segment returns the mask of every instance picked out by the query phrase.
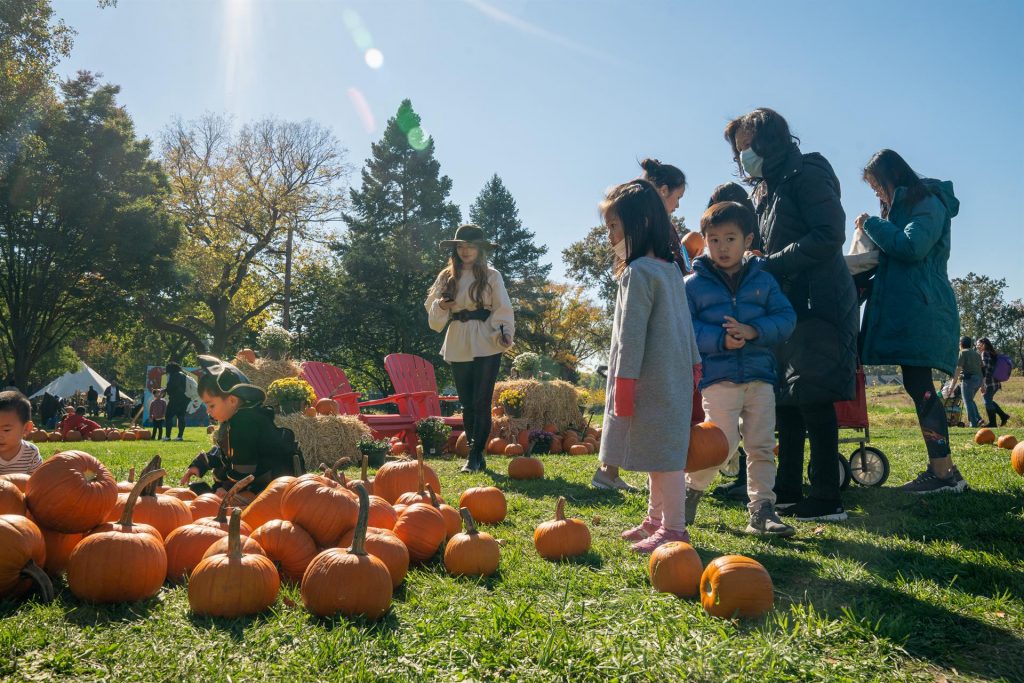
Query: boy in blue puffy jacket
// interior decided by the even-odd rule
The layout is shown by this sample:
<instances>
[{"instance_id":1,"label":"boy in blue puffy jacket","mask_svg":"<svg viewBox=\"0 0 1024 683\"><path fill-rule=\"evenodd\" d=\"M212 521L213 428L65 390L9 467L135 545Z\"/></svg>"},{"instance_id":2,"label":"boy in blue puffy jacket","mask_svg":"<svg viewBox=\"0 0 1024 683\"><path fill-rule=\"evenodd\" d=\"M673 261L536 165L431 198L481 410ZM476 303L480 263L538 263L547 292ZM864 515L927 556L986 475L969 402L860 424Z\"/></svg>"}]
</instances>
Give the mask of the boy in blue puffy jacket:
<instances>
[{"instance_id":1,"label":"boy in blue puffy jacket","mask_svg":"<svg viewBox=\"0 0 1024 683\"><path fill-rule=\"evenodd\" d=\"M738 202L721 202L708 207L701 219L701 231L706 243L706 253L694 259L694 273L685 279L685 289L704 370L700 386L706 418L721 428L729 441L730 453L736 450L742 438L747 457L748 523L746 533L791 536L796 530L781 521L775 511L775 401L776 363L773 349L793 333L797 315L774 278L763 269L764 259L747 255L757 226L755 214ZM686 512L688 525L694 520L701 495L717 474L718 467L687 473Z\"/></svg>"}]
</instances>

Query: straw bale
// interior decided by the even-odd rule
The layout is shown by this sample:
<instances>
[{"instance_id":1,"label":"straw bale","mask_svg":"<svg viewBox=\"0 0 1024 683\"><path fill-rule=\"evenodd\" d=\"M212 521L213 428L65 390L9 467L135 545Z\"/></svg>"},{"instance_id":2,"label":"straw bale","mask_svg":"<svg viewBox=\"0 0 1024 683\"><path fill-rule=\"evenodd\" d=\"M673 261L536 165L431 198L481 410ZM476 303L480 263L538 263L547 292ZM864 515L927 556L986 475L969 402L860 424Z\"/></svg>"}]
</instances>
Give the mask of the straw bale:
<instances>
[{"instance_id":1,"label":"straw bale","mask_svg":"<svg viewBox=\"0 0 1024 683\"><path fill-rule=\"evenodd\" d=\"M244 360L236 357L232 361L241 372L246 375L250 382L266 391L273 381L284 378L299 377L301 373L301 368L298 363L291 359L281 360L274 360L262 358L257 359L256 364L251 364ZM269 396L265 402L268 406L276 406L278 402Z\"/></svg>"},{"instance_id":2,"label":"straw bale","mask_svg":"<svg viewBox=\"0 0 1024 683\"><path fill-rule=\"evenodd\" d=\"M361 454L356 444L360 438L371 435L370 429L355 416L326 415L308 416L298 413L275 416L275 423L281 427L287 427L293 431L303 452L307 467L311 470L317 470L321 464L334 465L339 458L349 458L354 461L361 460Z\"/></svg>"},{"instance_id":3,"label":"straw bale","mask_svg":"<svg viewBox=\"0 0 1024 683\"><path fill-rule=\"evenodd\" d=\"M495 419L495 423L506 429L515 430L513 434L523 429L539 429L550 423L556 424L560 431L572 426L585 425L586 421L581 413L575 386L570 383L560 380L545 382L534 380L514 380L496 383L492 403L496 405L501 392L506 389L518 389L524 392L523 410L520 418L503 417Z\"/></svg>"}]
</instances>

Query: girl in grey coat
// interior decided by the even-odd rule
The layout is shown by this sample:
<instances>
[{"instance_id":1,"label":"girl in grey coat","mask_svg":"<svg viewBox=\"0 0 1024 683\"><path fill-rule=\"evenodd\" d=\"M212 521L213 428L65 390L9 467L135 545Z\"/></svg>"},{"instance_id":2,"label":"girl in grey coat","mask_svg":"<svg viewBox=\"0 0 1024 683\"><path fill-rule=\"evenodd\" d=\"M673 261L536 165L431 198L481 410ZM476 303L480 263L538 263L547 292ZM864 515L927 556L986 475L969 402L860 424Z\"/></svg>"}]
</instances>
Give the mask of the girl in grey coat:
<instances>
[{"instance_id":1,"label":"girl in grey coat","mask_svg":"<svg viewBox=\"0 0 1024 683\"><path fill-rule=\"evenodd\" d=\"M606 406L600 453L601 463L649 473L650 498L647 520L622 535L624 539L637 541L632 549L647 554L668 541L689 540L685 522L685 469L695 372L699 373L700 361L682 279L669 249L671 224L655 187L645 180L635 180L614 188L600 207L616 257L616 272L619 278L610 349Z\"/></svg>"}]
</instances>

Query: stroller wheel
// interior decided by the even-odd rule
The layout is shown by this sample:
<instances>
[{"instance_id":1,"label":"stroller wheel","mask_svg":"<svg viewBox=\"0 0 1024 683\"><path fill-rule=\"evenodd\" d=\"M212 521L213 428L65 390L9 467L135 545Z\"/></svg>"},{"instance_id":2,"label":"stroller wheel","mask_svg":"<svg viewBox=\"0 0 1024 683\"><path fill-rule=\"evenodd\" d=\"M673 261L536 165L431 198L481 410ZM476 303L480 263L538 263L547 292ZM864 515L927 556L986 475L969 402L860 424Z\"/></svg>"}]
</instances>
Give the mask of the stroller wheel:
<instances>
[{"instance_id":1,"label":"stroller wheel","mask_svg":"<svg viewBox=\"0 0 1024 683\"><path fill-rule=\"evenodd\" d=\"M837 472L840 490L844 490L848 489L852 479L851 464L841 453L837 453ZM807 469L808 480L812 477L813 469L809 461Z\"/></svg>"},{"instance_id":2,"label":"stroller wheel","mask_svg":"<svg viewBox=\"0 0 1024 683\"><path fill-rule=\"evenodd\" d=\"M851 476L860 486L881 486L888 478L890 471L888 459L882 451L874 447L864 446L851 453L850 460Z\"/></svg>"},{"instance_id":3,"label":"stroller wheel","mask_svg":"<svg viewBox=\"0 0 1024 683\"><path fill-rule=\"evenodd\" d=\"M719 471L722 475L733 479L739 475L739 466L740 456L745 454L741 446L724 462Z\"/></svg>"}]
</instances>

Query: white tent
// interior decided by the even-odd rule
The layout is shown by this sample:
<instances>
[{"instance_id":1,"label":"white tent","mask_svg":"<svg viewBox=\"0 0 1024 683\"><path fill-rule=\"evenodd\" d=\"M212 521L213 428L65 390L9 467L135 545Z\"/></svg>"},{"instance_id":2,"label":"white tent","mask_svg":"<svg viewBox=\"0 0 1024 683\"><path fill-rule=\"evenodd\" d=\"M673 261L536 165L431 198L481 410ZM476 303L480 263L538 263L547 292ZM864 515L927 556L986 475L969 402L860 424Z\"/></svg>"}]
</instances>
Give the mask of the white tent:
<instances>
[{"instance_id":1,"label":"white tent","mask_svg":"<svg viewBox=\"0 0 1024 683\"><path fill-rule=\"evenodd\" d=\"M41 396L46 393L63 398L67 398L78 392L87 392L90 386L94 387L101 396L110 383L101 376L84 362L80 362L79 370L73 374L69 372L56 379L32 395L30 398ZM121 398L132 400L130 396L121 391Z\"/></svg>"}]
</instances>

